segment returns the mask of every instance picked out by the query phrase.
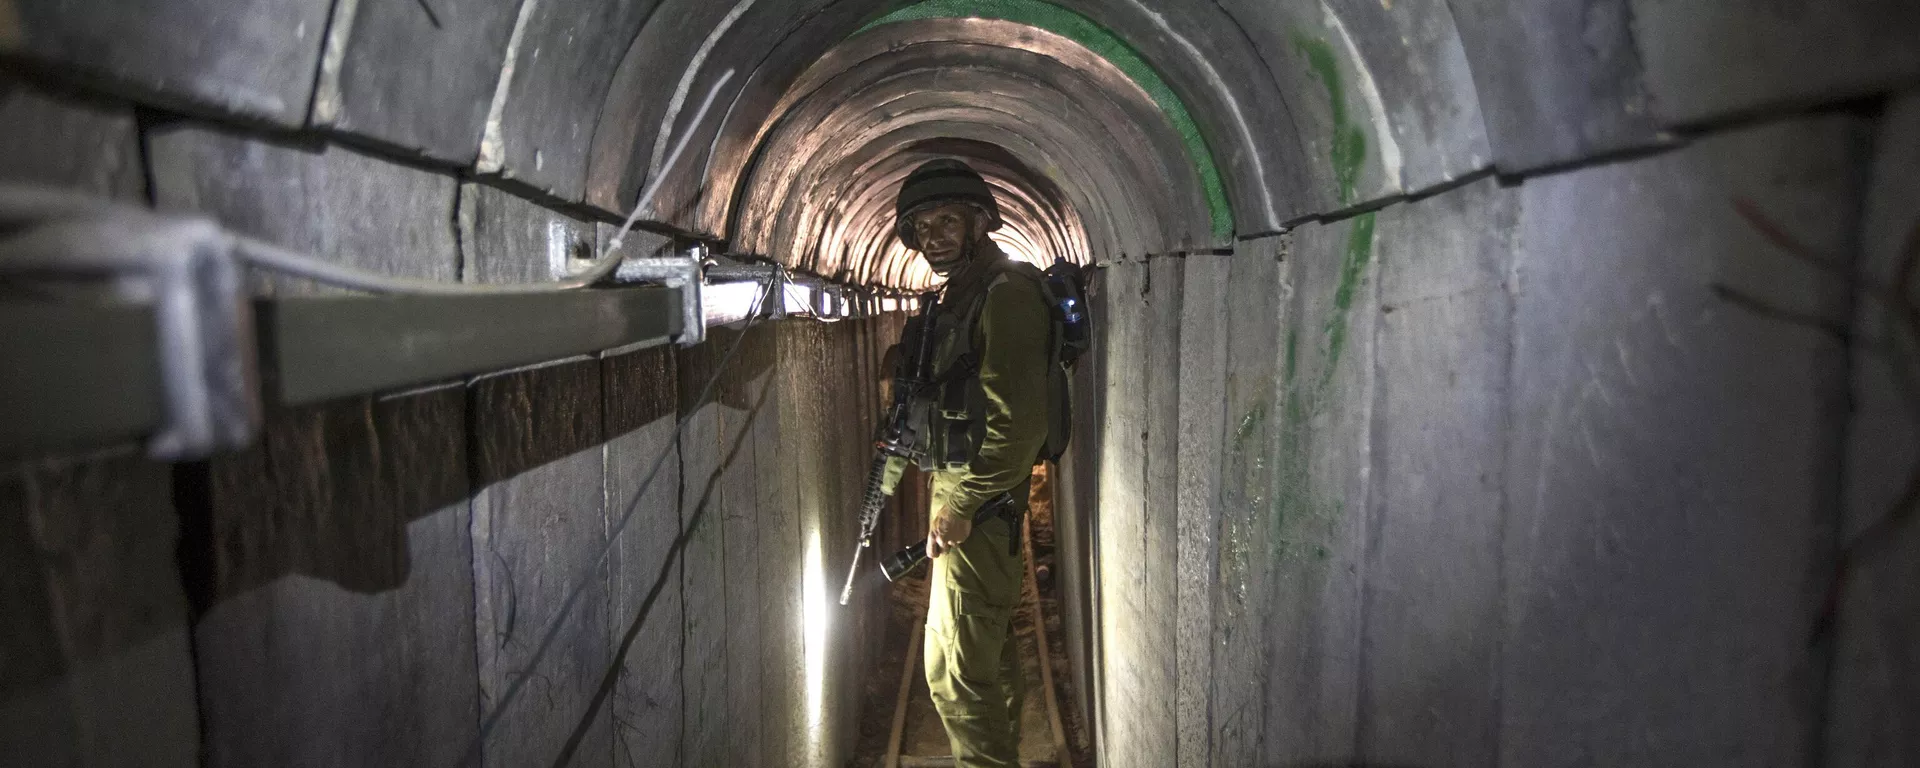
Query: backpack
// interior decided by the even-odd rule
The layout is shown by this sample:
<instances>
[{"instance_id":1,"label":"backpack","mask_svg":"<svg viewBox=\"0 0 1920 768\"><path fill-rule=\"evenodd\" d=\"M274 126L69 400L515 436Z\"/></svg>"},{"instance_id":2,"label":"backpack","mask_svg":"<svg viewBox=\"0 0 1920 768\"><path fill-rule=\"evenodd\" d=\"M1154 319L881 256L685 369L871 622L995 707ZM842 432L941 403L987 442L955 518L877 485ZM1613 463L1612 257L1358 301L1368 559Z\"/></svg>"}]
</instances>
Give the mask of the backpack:
<instances>
[{"instance_id":1,"label":"backpack","mask_svg":"<svg viewBox=\"0 0 1920 768\"><path fill-rule=\"evenodd\" d=\"M1055 461L1065 452L1072 434L1072 412L1069 381L1070 368L1091 348L1094 322L1086 303L1086 268L1061 260L1043 272L1030 264L1008 260L1000 267L1001 279L1025 279L1035 283L1050 312L1047 395L1049 406L1048 436L1038 460ZM958 386L972 379L972 369L942 388L935 413L949 414L944 421L951 430L942 444L948 447L950 455L942 457L928 456L936 464L956 465L971 459L972 449L983 434L984 420L980 410L984 405L969 386ZM965 314L963 338L971 339L990 288L972 300Z\"/></svg>"},{"instance_id":2,"label":"backpack","mask_svg":"<svg viewBox=\"0 0 1920 768\"><path fill-rule=\"evenodd\" d=\"M1057 461L1067 449L1072 433L1072 400L1068 377L1072 367L1092 346L1093 321L1086 300L1086 275L1084 267L1064 260L1057 261L1045 271L1040 287L1048 306L1051 321L1049 371L1049 431L1042 458L1047 461Z\"/></svg>"}]
</instances>

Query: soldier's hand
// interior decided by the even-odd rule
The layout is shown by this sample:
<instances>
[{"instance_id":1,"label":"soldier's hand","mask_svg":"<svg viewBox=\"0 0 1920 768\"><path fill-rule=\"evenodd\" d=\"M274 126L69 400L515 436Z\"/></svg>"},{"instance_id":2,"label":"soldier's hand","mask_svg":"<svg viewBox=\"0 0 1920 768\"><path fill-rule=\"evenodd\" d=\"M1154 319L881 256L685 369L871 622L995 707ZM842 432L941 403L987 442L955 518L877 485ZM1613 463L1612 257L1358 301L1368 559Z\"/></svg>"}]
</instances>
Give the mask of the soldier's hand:
<instances>
[{"instance_id":1,"label":"soldier's hand","mask_svg":"<svg viewBox=\"0 0 1920 768\"><path fill-rule=\"evenodd\" d=\"M940 513L933 518L927 540L927 552L929 557L936 558L948 550L955 548L965 541L971 532L972 522L968 516L959 514L949 507L943 507Z\"/></svg>"}]
</instances>

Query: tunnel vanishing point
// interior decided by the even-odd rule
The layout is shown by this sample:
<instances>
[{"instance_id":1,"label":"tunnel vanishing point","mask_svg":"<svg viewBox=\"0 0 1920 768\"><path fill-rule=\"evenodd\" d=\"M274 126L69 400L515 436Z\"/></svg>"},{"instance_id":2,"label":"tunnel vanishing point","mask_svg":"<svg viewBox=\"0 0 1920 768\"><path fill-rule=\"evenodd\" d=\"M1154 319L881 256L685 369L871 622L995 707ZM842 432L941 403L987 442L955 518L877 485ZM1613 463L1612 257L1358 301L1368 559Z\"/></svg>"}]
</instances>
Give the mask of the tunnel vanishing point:
<instances>
[{"instance_id":1,"label":"tunnel vanishing point","mask_svg":"<svg viewBox=\"0 0 1920 768\"><path fill-rule=\"evenodd\" d=\"M0 0L0 766L844 766L854 757L864 686L890 644L880 581L834 606L903 300L933 277L891 234L893 190L925 158L960 156L990 177L1007 215L1001 244L1020 258L1094 264L1095 351L1074 369L1075 440L1055 472L1059 602L1072 709L1102 766L1920 766L1920 373L1920 2L1882 0ZM918 539L926 511L898 504L881 528L884 545Z\"/></svg>"}]
</instances>

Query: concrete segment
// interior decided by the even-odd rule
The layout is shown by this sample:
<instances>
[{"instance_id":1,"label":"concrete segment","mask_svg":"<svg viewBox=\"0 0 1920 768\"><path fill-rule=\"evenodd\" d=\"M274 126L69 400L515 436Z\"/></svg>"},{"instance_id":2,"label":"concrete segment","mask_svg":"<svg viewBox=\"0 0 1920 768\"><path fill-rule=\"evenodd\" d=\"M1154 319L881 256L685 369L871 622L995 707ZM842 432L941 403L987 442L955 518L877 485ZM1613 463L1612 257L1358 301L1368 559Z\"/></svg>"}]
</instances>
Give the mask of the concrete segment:
<instances>
[{"instance_id":1,"label":"concrete segment","mask_svg":"<svg viewBox=\"0 0 1920 768\"><path fill-rule=\"evenodd\" d=\"M200 743L187 613L176 554L179 521L170 503L168 470L133 454L62 467L14 466L0 475L0 563L4 563L0 608L9 617L0 644L0 754L19 764L98 766L137 764L160 766L197 766Z\"/></svg>"},{"instance_id":2,"label":"concrete segment","mask_svg":"<svg viewBox=\"0 0 1920 768\"><path fill-rule=\"evenodd\" d=\"M1296 230L1287 269L1292 295L1283 334L1274 430L1271 500L1252 522L1267 529L1266 547L1251 554L1271 572L1271 591L1262 596L1270 650L1265 762L1336 761L1351 753L1355 741L1360 614L1359 605L1369 492L1370 427L1374 393L1373 332L1378 307L1373 214Z\"/></svg>"},{"instance_id":3,"label":"concrete segment","mask_svg":"<svg viewBox=\"0 0 1920 768\"><path fill-rule=\"evenodd\" d=\"M1315 127L1301 132L1300 140L1314 186L1311 197L1294 202L1289 216L1330 212L1351 205L1430 187L1485 167L1491 160L1477 96L1460 40L1445 3L1380 3L1373 0L1339 0L1323 3L1274 3L1233 0L1223 3L1258 47L1292 112L1296 125Z\"/></svg>"},{"instance_id":4,"label":"concrete segment","mask_svg":"<svg viewBox=\"0 0 1920 768\"><path fill-rule=\"evenodd\" d=\"M24 0L9 5L0 35L0 47L71 75L100 77L150 95L156 101L228 112L241 118L298 126L306 119L332 0L127 0L111 3L72 3L65 0Z\"/></svg>"},{"instance_id":5,"label":"concrete segment","mask_svg":"<svg viewBox=\"0 0 1920 768\"><path fill-rule=\"evenodd\" d=\"M1852 413L1848 426L1841 544L1861 546L1840 578L1833 674L1827 698L1826 761L1835 766L1896 766L1920 753L1920 663L1913 642L1920 630L1920 531L1909 512L1906 524L1888 529L1878 524L1893 512L1920 459L1911 390L1900 381L1914 369L1909 351L1889 354L1879 346L1897 338L1910 345L1916 338L1884 303L1869 295L1857 295L1854 306L1851 384ZM1920 229L1920 172L1920 95L1909 91L1891 102L1877 129L1875 154L1865 200L1859 272L1884 285L1893 281L1902 251ZM1911 295L1914 285L1898 286Z\"/></svg>"},{"instance_id":6,"label":"concrete segment","mask_svg":"<svg viewBox=\"0 0 1920 768\"><path fill-rule=\"evenodd\" d=\"M1846 286L1774 247L1735 212L1734 200L1748 198L1822 253L1842 252L1853 235L1862 170L1863 131L1851 118L1831 117L1778 123L1727 134L1660 157L1532 180L1522 187L1507 493L1511 504L1503 543L1506 598L1501 681L1501 764L1540 766L1604 764L1801 765L1812 742L1816 690L1794 684L1820 671L1807 645L1828 573L1836 505L1846 358L1838 338L1716 297L1715 285L1817 318L1845 320Z\"/></svg>"},{"instance_id":7,"label":"concrete segment","mask_svg":"<svg viewBox=\"0 0 1920 768\"><path fill-rule=\"evenodd\" d=\"M0 178L9 183L42 185L83 192L121 200L138 201L145 195L145 171L140 162L139 136L131 109L48 96L21 82L0 80Z\"/></svg>"},{"instance_id":8,"label":"concrete segment","mask_svg":"<svg viewBox=\"0 0 1920 768\"><path fill-rule=\"evenodd\" d=\"M463 279L469 282L536 282L560 279L570 275L597 253L601 234L595 225L546 209L509 192L483 184L467 183L460 188L458 222L463 250ZM623 243L623 251L644 246L644 240Z\"/></svg>"},{"instance_id":9,"label":"concrete segment","mask_svg":"<svg viewBox=\"0 0 1920 768\"><path fill-rule=\"evenodd\" d=\"M717 740L726 746L726 765L766 765L761 752L762 645L778 635L764 626L760 594L765 587L760 576L763 516L756 479L761 472L758 436L762 419L777 425L778 413L768 410L774 327L765 324L747 332L740 349L717 390L722 455L715 473L719 523L722 527L723 552L717 562L725 572L712 575L723 585L727 627L726 637L708 640L724 644L726 660L726 715L723 722L694 723L694 727L713 730Z\"/></svg>"},{"instance_id":10,"label":"concrete segment","mask_svg":"<svg viewBox=\"0 0 1920 768\"><path fill-rule=\"evenodd\" d=\"M1115 33L1156 68L1186 103L1226 182L1237 230L1243 233L1273 232L1288 220L1298 201L1313 200L1320 190L1302 184L1309 162L1301 145L1290 139L1299 121L1292 94L1276 87L1273 74L1233 17L1217 3L1103 2L1095 0L1063 0L1060 4L1077 10Z\"/></svg>"},{"instance_id":11,"label":"concrete segment","mask_svg":"<svg viewBox=\"0 0 1920 768\"><path fill-rule=\"evenodd\" d=\"M1102 443L1097 537L1100 554L1095 588L1103 593L1099 633L1105 667L1102 696L1107 704L1100 761L1105 765L1163 764L1172 745L1154 739L1155 731L1171 723L1154 715L1164 690L1153 686L1161 659L1151 656L1144 645L1152 617L1146 607L1146 471L1149 344L1146 265L1137 263L1116 264L1104 272L1105 323L1099 343L1111 364L1106 381L1106 423Z\"/></svg>"},{"instance_id":12,"label":"concrete segment","mask_svg":"<svg viewBox=\"0 0 1920 768\"><path fill-rule=\"evenodd\" d=\"M480 380L469 389L476 484L472 499L476 637L484 719L496 721L484 741L483 761L492 767L548 763L569 750L576 765L607 764L614 744L609 707L592 705L612 662L609 639L612 631L606 516L606 429L601 361L589 359ZM568 259L591 252L596 232L590 225L539 207L494 188L469 183L461 188L458 222L465 281L491 283L551 280L563 272ZM519 684L518 698L506 700L506 691Z\"/></svg>"},{"instance_id":13,"label":"concrete segment","mask_svg":"<svg viewBox=\"0 0 1920 768\"><path fill-rule=\"evenodd\" d=\"M762 641L756 650L760 684L758 700L746 702L759 725L761 762L770 765L800 765L805 763L804 618L805 614L804 563L806 540L802 517L795 499L792 465L783 459L783 436L791 434L785 404L789 394L780 370L786 355L792 351L790 338L798 322L771 325L759 351L767 363L757 385L765 390L759 397L759 414L750 425L757 470L753 479L754 503L758 512L759 555L754 567L753 607L762 624Z\"/></svg>"},{"instance_id":14,"label":"concrete segment","mask_svg":"<svg viewBox=\"0 0 1920 768\"><path fill-rule=\"evenodd\" d=\"M1652 115L1638 52L1633 45L1630 0L1599 0L1574 4L1551 0L1448 0L1472 73L1495 165L1503 172L1513 173L1582 160L1596 155L1653 145L1662 140Z\"/></svg>"},{"instance_id":15,"label":"concrete segment","mask_svg":"<svg viewBox=\"0 0 1920 768\"><path fill-rule=\"evenodd\" d=\"M593 359L478 381L471 390L472 438L478 480L472 499L473 570L476 597L475 622L483 718L495 722L484 738L484 765L517 766L550 763L573 742L573 762L582 765L608 764L612 745L609 709L589 710L610 663L608 570L599 556L605 548L603 424L600 362ZM504 697L521 680L515 699Z\"/></svg>"},{"instance_id":16,"label":"concrete segment","mask_svg":"<svg viewBox=\"0 0 1920 768\"><path fill-rule=\"evenodd\" d=\"M245 452L215 458L207 472L208 510L190 509L185 561L200 568L195 648L208 765L311 764L403 765L457 760L475 737L479 690L469 652L474 646L463 397L456 390L380 402L354 398L271 417L260 444Z\"/></svg>"},{"instance_id":17,"label":"concrete segment","mask_svg":"<svg viewBox=\"0 0 1920 768\"><path fill-rule=\"evenodd\" d=\"M1378 213L1375 251L1381 281L1375 369L1378 376L1372 434L1370 534L1364 557L1363 631L1360 661L1358 759L1385 764L1480 766L1494 764L1500 726L1497 681L1501 596L1501 553L1509 369L1512 338L1511 301L1506 282L1513 259L1517 193L1484 180L1411 205L1393 206Z\"/></svg>"},{"instance_id":18,"label":"concrete segment","mask_svg":"<svg viewBox=\"0 0 1920 768\"><path fill-rule=\"evenodd\" d=\"M716 66L701 66L718 45L722 22L732 25L756 0L657 0L645 24L619 44L618 57L599 62L612 81L599 108L599 135L593 136L593 153L587 166L586 197L590 204L612 211L627 212L666 153L654 151L663 132L676 141L684 130L702 130L687 123L723 70ZM738 72L716 102L715 111L723 111L747 73ZM642 216L681 224L679 211L658 206ZM682 162L699 162L699 150L711 142L694 140ZM722 49L719 56L729 58L744 52ZM706 126L718 125L718 120L709 120Z\"/></svg>"},{"instance_id":19,"label":"concrete segment","mask_svg":"<svg viewBox=\"0 0 1920 768\"><path fill-rule=\"evenodd\" d=\"M488 90L490 105L478 169L533 186L568 201L580 201L584 194L589 153L614 74L612 62L623 54L658 1L601 0L559 3L535 1L522 11L528 17L503 90Z\"/></svg>"},{"instance_id":20,"label":"concrete segment","mask_svg":"<svg viewBox=\"0 0 1920 768\"><path fill-rule=\"evenodd\" d=\"M245 452L214 458L205 472L206 508L189 510L186 562L201 568L195 643L207 761L216 765L323 763L403 764L455 759L473 739L480 693L465 651L473 646L464 410L458 391L383 401L355 398L271 416L260 444ZM174 127L149 134L154 193L160 208L203 213L230 227L332 260L399 274L452 280L458 261L449 219L452 182L340 149L292 147L191 127ZM258 290L284 294L331 291L302 281L260 276ZM386 671L364 676L346 672L363 667ZM432 684L404 685L416 676Z\"/></svg>"},{"instance_id":21,"label":"concrete segment","mask_svg":"<svg viewBox=\"0 0 1920 768\"><path fill-rule=\"evenodd\" d=\"M1904 0L1851 0L1847 2L1773 2L1769 0L1630 0L1633 38L1645 68L1645 80L1653 112L1665 124L1691 124L1810 103L1831 102L1920 80L1920 23L1920 5Z\"/></svg>"},{"instance_id":22,"label":"concrete segment","mask_svg":"<svg viewBox=\"0 0 1920 768\"><path fill-rule=\"evenodd\" d=\"M1312 127L1294 131L1293 150L1302 160L1293 183L1300 187L1299 194L1288 197L1280 219L1288 222L1344 208L1352 198L1370 199L1399 192L1397 180L1389 181L1376 161L1379 153L1365 159L1365 148L1375 144L1375 115L1358 86L1373 87L1365 65L1331 21L1338 20L1323 5L1300 3L1262 3L1230 0L1222 6L1228 7L1257 48L1294 125Z\"/></svg>"},{"instance_id":23,"label":"concrete segment","mask_svg":"<svg viewBox=\"0 0 1920 768\"><path fill-rule=\"evenodd\" d=\"M1266 562L1270 536L1266 521L1274 496L1275 449L1279 435L1279 376L1292 284L1285 276L1292 236L1277 236L1244 242L1230 260L1227 290L1226 368L1219 510L1217 583L1212 594L1212 661L1209 678L1211 766L1259 765L1266 727L1266 693L1271 672L1265 661L1270 646L1266 597L1271 574Z\"/></svg>"},{"instance_id":24,"label":"concrete segment","mask_svg":"<svg viewBox=\"0 0 1920 768\"><path fill-rule=\"evenodd\" d=\"M460 276L454 229L447 225L454 211L456 183L450 178L388 163L360 152L339 147L289 144L184 124L154 129L148 133L148 152L156 206L162 210L206 213L229 229L336 262L396 275L452 281ZM270 275L253 269L256 293L339 292L302 280Z\"/></svg>"},{"instance_id":25,"label":"concrete segment","mask_svg":"<svg viewBox=\"0 0 1920 768\"><path fill-rule=\"evenodd\" d=\"M610 648L625 654L609 707L613 765L678 764L683 705L678 665L683 651L681 585L682 546L679 507L680 456L677 432L675 352L671 348L661 347L604 359L602 369L605 404L607 524L614 543L608 559ZM625 529L614 528L625 518Z\"/></svg>"},{"instance_id":26,"label":"concrete segment","mask_svg":"<svg viewBox=\"0 0 1920 768\"><path fill-rule=\"evenodd\" d=\"M1466 55L1449 9L1442 3L1380 3L1367 0L1341 0L1323 7L1338 7L1340 12L1325 16L1341 20L1327 35L1330 45L1349 40L1367 62L1371 87L1358 83L1349 111L1369 115L1375 109L1384 110L1386 129L1376 128L1376 155L1388 179L1407 192L1419 192L1489 167L1491 155L1480 103ZM1386 146L1389 140L1395 145L1392 152Z\"/></svg>"},{"instance_id":27,"label":"concrete segment","mask_svg":"<svg viewBox=\"0 0 1920 768\"><path fill-rule=\"evenodd\" d=\"M524 1L520 0L414 0L410 2L380 2L376 0L337 0L314 101L313 122L400 148L404 151L463 166L471 165L478 155L483 125L501 73L508 41Z\"/></svg>"},{"instance_id":28,"label":"concrete segment","mask_svg":"<svg viewBox=\"0 0 1920 768\"><path fill-rule=\"evenodd\" d=\"M1208 766L1211 758L1209 691L1212 674L1213 591L1216 584L1227 368L1228 292L1232 255L1193 254L1185 257L1179 301L1179 389L1176 409L1177 503L1174 508L1177 535L1174 697L1176 735L1175 766Z\"/></svg>"},{"instance_id":29,"label":"concrete segment","mask_svg":"<svg viewBox=\"0 0 1920 768\"><path fill-rule=\"evenodd\" d=\"M685 611L679 672L683 689L683 706L680 757L684 765L724 764L726 743L716 724L726 722L726 693L725 638L728 630L726 613L723 526L718 478L726 447L720 442L722 407L715 399L698 399L704 383L715 374L726 345L735 335L710 333L705 344L679 350L676 364L680 412L687 421L681 436L681 527L686 541L681 569L681 598Z\"/></svg>"},{"instance_id":30,"label":"concrete segment","mask_svg":"<svg viewBox=\"0 0 1920 768\"><path fill-rule=\"evenodd\" d=\"M127 445L112 455L0 468L0 533L7 547L0 613L10 617L0 639L0 731L0 752L19 762L41 765L107 766L140 763L162 766L195 765L200 742L187 602L175 553L179 538L169 468L141 459L138 446ZM139 200L145 188L133 115L128 109L49 97L18 82L0 83L0 180L59 188L123 200Z\"/></svg>"},{"instance_id":31,"label":"concrete segment","mask_svg":"<svg viewBox=\"0 0 1920 768\"><path fill-rule=\"evenodd\" d=\"M789 603L768 613L772 626L802 628L808 607L805 602L808 580L807 547L818 545L822 566L820 586L828 591L839 585L829 585L851 551L850 542L828 537L822 501L813 491L818 487L818 474L810 457L817 456L827 436L817 415L822 402L812 395L817 378L818 339L809 331L823 330L807 323L783 324L776 339L778 364L773 373L777 401L778 443L769 449L776 471L776 514L788 518L779 528L793 537L791 560L766 564L763 570L770 585L765 601ZM763 707L770 756L803 766L814 753L816 729L810 727L809 650L803 642L784 648L763 670L770 693Z\"/></svg>"},{"instance_id":32,"label":"concrete segment","mask_svg":"<svg viewBox=\"0 0 1920 768\"><path fill-rule=\"evenodd\" d=\"M1182 303L1184 295L1184 260L1175 256L1150 259L1144 266L1145 348L1141 364L1145 387L1141 399L1145 409L1139 426L1146 431L1142 471L1144 558L1135 567L1141 572L1144 590L1130 600L1142 610L1142 621L1136 632L1140 676L1134 680L1142 696L1137 709L1144 718L1143 729L1134 736L1142 743L1136 759L1153 764L1168 765L1177 759L1177 629L1180 610L1179 555L1181 510L1179 480L1183 456L1179 449L1180 437Z\"/></svg>"},{"instance_id":33,"label":"concrete segment","mask_svg":"<svg viewBox=\"0 0 1920 768\"><path fill-rule=\"evenodd\" d=\"M1099 458L1103 449L1105 372L1109 355L1098 352L1088 355L1076 364L1071 380L1074 432L1067 453L1057 465L1061 479L1056 485L1057 589L1061 597L1063 639L1073 682L1073 705L1089 736L1100 726L1094 710L1098 691L1096 674L1095 621L1097 558L1093 545L1099 512ZM1088 297L1089 311L1097 326L1108 323L1106 276L1108 269L1091 273Z\"/></svg>"}]
</instances>

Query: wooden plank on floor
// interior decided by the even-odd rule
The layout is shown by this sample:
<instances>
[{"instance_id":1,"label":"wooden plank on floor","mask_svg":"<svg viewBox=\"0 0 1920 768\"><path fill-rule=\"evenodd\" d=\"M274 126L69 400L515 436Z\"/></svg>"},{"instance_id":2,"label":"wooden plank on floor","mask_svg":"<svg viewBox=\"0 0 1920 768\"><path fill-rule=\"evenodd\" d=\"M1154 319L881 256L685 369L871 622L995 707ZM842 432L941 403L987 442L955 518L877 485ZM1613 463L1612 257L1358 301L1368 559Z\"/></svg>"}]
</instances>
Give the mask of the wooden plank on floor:
<instances>
[{"instance_id":1,"label":"wooden plank on floor","mask_svg":"<svg viewBox=\"0 0 1920 768\"><path fill-rule=\"evenodd\" d=\"M1026 592L1031 605L1043 692L1056 759L1066 759L1070 754L1067 744L1053 677L1049 645L1046 629L1045 615L1039 595L1031 530L1031 516L1026 516L1023 531L1027 555L1025 559L1026 573Z\"/></svg>"},{"instance_id":2,"label":"wooden plank on floor","mask_svg":"<svg viewBox=\"0 0 1920 768\"><path fill-rule=\"evenodd\" d=\"M914 658L920 655L924 634L924 616L915 623L907 655L904 661L884 764L885 768L899 768L901 761L901 751L910 699L916 672L921 668L913 663Z\"/></svg>"}]
</instances>

